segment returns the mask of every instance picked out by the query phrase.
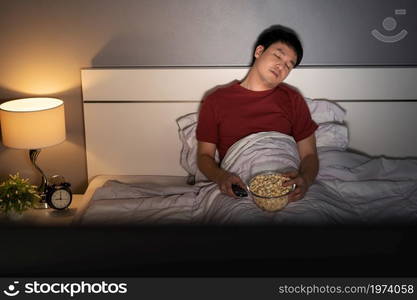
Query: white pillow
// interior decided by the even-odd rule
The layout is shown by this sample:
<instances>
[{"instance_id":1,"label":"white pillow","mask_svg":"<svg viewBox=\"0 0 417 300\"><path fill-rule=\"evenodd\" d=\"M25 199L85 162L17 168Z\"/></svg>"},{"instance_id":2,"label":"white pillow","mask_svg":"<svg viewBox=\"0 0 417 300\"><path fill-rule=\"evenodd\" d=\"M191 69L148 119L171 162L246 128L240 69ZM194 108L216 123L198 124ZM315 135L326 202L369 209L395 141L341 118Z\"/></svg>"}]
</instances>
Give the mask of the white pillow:
<instances>
[{"instance_id":1,"label":"white pillow","mask_svg":"<svg viewBox=\"0 0 417 300\"><path fill-rule=\"evenodd\" d=\"M331 101L325 100L314 100L305 98L307 104L310 110L313 119L319 126L315 133L316 139L317 147L334 147L346 149L348 145L348 131L346 125L343 125L345 113L339 106ZM183 146L181 151L180 160L181 166L191 175L195 175L195 183L206 179L206 177L199 171L196 158L197 152L197 147L196 130L198 118L198 113L194 112L183 116L177 119L177 123L179 128L179 136ZM216 152L215 160L219 162L217 150Z\"/></svg>"},{"instance_id":2,"label":"white pillow","mask_svg":"<svg viewBox=\"0 0 417 300\"><path fill-rule=\"evenodd\" d=\"M207 180L206 176L200 171L197 165L197 145L196 132L198 117L198 113L194 112L183 116L177 119L177 123L179 128L179 136L182 143L182 148L180 156L180 163L183 168L191 175L196 176L190 180L196 182L198 182ZM216 162L219 162L219 155L216 149L215 158Z\"/></svg>"},{"instance_id":3,"label":"white pillow","mask_svg":"<svg viewBox=\"0 0 417 300\"><path fill-rule=\"evenodd\" d=\"M336 122L343 123L345 118L346 113L338 104L333 101L327 100L321 100L306 98L304 98L308 106L313 120L318 124L332 122Z\"/></svg>"},{"instance_id":4,"label":"white pillow","mask_svg":"<svg viewBox=\"0 0 417 300\"><path fill-rule=\"evenodd\" d=\"M316 141L316 148L325 147L334 147L343 149L343 150L347 148L349 143L348 134L348 129L346 125L339 123L331 122L327 122L329 123L324 123L318 124L319 128L315 131Z\"/></svg>"}]
</instances>

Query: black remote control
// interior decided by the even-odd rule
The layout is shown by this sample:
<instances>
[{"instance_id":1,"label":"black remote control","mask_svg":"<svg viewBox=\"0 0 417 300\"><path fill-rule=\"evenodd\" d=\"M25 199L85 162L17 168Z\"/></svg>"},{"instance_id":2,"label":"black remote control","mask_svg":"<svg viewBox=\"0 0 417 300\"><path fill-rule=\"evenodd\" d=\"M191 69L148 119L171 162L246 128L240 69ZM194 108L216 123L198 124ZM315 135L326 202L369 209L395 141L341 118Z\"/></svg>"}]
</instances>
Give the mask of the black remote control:
<instances>
[{"instance_id":1,"label":"black remote control","mask_svg":"<svg viewBox=\"0 0 417 300\"><path fill-rule=\"evenodd\" d=\"M236 184L232 184L232 186L231 186L233 191L236 196L241 197L247 197L248 195L247 191L238 185Z\"/></svg>"}]
</instances>

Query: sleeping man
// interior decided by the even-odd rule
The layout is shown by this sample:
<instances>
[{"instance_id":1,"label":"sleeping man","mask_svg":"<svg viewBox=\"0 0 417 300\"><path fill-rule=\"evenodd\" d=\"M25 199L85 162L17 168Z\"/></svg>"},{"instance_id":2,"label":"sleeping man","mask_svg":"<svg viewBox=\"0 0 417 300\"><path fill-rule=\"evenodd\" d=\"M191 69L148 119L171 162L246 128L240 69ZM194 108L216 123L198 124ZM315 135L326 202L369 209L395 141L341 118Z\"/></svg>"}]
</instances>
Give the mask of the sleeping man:
<instances>
[{"instance_id":1,"label":"sleeping man","mask_svg":"<svg viewBox=\"0 0 417 300\"><path fill-rule=\"evenodd\" d=\"M197 160L200 171L210 180L216 183L222 192L232 197L236 197L232 189L232 184L237 184L244 188L245 184L240 177L221 168L215 160L216 149L221 161L230 147L244 137L254 133L270 131L276 131L293 137L296 143L300 161L298 170L285 174L292 179L288 181L284 185L296 184L296 188L289 196L289 201L295 201L303 198L306 192L317 176L318 170L318 161L315 136L317 124L312 120L309 109L302 96L295 90L282 83L292 70L300 64L303 54L302 46L296 34L291 30L279 25L275 25L265 30L258 38L253 56L252 66L243 81L236 81L226 87L219 88L205 98L200 111L196 135L198 142Z\"/></svg>"}]
</instances>

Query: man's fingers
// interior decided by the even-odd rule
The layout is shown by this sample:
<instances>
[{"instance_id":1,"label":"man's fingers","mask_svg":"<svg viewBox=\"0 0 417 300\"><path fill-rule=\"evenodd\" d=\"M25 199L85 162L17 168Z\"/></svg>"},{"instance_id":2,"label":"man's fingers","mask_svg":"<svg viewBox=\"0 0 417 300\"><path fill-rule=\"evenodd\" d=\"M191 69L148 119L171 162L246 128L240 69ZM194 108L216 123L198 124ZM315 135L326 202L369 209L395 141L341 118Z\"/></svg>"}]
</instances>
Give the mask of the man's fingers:
<instances>
[{"instance_id":1,"label":"man's fingers","mask_svg":"<svg viewBox=\"0 0 417 300\"><path fill-rule=\"evenodd\" d=\"M233 183L238 185L244 189L247 190L247 186L246 185L239 176L236 175L228 172L229 176L225 177L218 185L221 192L235 198L240 198L234 194L232 187Z\"/></svg>"},{"instance_id":2,"label":"man's fingers","mask_svg":"<svg viewBox=\"0 0 417 300\"><path fill-rule=\"evenodd\" d=\"M298 176L297 178L292 179L284 182L283 185L284 186L292 186L294 183L298 188L298 186L302 186L303 185L303 181L300 180Z\"/></svg>"},{"instance_id":3,"label":"man's fingers","mask_svg":"<svg viewBox=\"0 0 417 300\"><path fill-rule=\"evenodd\" d=\"M236 196L233 191L231 187L231 185L230 185L227 190L227 193L229 196L236 197Z\"/></svg>"},{"instance_id":4,"label":"man's fingers","mask_svg":"<svg viewBox=\"0 0 417 300\"><path fill-rule=\"evenodd\" d=\"M289 202L293 202L298 200L302 198L302 194L297 194L293 193L291 194L290 194L288 198Z\"/></svg>"},{"instance_id":5,"label":"man's fingers","mask_svg":"<svg viewBox=\"0 0 417 300\"><path fill-rule=\"evenodd\" d=\"M289 202L294 202L300 200L301 198L301 197L299 194L298 196L294 196L292 200Z\"/></svg>"},{"instance_id":6,"label":"man's fingers","mask_svg":"<svg viewBox=\"0 0 417 300\"><path fill-rule=\"evenodd\" d=\"M284 173L281 175L288 177L292 179L298 176L298 171L291 171L289 172Z\"/></svg>"},{"instance_id":7,"label":"man's fingers","mask_svg":"<svg viewBox=\"0 0 417 300\"><path fill-rule=\"evenodd\" d=\"M239 177L239 182L238 183L243 189L247 190L247 186Z\"/></svg>"},{"instance_id":8,"label":"man's fingers","mask_svg":"<svg viewBox=\"0 0 417 300\"><path fill-rule=\"evenodd\" d=\"M229 196L234 198L238 198L234 193L232 188L232 184L231 182L227 182L222 185L221 186L220 188L221 192Z\"/></svg>"},{"instance_id":9,"label":"man's fingers","mask_svg":"<svg viewBox=\"0 0 417 300\"><path fill-rule=\"evenodd\" d=\"M297 186L296 180L290 180L283 182L283 184L281 185L286 186L290 186L294 184L296 184Z\"/></svg>"},{"instance_id":10,"label":"man's fingers","mask_svg":"<svg viewBox=\"0 0 417 300\"><path fill-rule=\"evenodd\" d=\"M295 190L288 195L289 202L295 201L299 200L304 197L304 192L305 194L304 188L300 186L297 186Z\"/></svg>"}]
</instances>

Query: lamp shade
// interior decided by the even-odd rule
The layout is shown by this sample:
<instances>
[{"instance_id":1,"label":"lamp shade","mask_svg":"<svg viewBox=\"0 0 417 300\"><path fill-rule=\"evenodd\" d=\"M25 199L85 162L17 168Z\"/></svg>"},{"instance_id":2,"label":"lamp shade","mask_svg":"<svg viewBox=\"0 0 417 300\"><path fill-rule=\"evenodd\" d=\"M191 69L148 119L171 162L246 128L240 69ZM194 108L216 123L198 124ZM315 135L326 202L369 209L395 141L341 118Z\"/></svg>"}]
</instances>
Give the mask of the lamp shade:
<instances>
[{"instance_id":1,"label":"lamp shade","mask_svg":"<svg viewBox=\"0 0 417 300\"><path fill-rule=\"evenodd\" d=\"M0 105L0 117L2 137L2 141L5 146L18 149L39 149L55 145L64 141L66 137L65 128L65 120L64 105L63 101L55 98L25 98L6 102Z\"/></svg>"}]
</instances>

